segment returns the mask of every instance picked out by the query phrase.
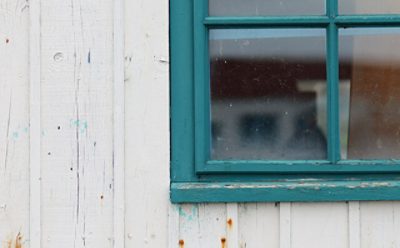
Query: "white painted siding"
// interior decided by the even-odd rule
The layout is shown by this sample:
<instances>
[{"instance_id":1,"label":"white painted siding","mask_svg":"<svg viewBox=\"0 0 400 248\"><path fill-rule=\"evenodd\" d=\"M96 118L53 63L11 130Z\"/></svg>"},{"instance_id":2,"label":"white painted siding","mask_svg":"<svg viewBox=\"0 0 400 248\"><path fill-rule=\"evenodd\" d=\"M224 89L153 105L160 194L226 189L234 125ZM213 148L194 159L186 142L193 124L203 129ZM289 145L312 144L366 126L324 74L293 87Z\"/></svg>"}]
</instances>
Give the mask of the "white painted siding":
<instances>
[{"instance_id":1,"label":"white painted siding","mask_svg":"<svg viewBox=\"0 0 400 248\"><path fill-rule=\"evenodd\" d=\"M169 201L169 85L168 1L130 0L75 0L67 1L53 0L0 0L0 247L90 247L155 247L167 247L292 248L329 247L342 248L387 248L400 247L400 202L282 203L232 204L193 204L171 205ZM123 40L125 33L125 59ZM125 62L125 88L123 81Z\"/></svg>"}]
</instances>

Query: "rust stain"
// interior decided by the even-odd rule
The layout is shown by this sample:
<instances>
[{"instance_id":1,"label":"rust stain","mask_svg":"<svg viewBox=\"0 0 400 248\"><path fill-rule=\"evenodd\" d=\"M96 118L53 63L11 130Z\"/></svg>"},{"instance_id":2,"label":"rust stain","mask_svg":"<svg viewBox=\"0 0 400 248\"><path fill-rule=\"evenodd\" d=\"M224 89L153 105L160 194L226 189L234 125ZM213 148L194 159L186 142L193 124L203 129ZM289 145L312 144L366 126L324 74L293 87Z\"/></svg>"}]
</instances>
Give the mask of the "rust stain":
<instances>
[{"instance_id":1,"label":"rust stain","mask_svg":"<svg viewBox=\"0 0 400 248\"><path fill-rule=\"evenodd\" d=\"M227 247L226 244L226 238L222 237L224 238L221 238L221 246L222 248L226 248Z\"/></svg>"},{"instance_id":2,"label":"rust stain","mask_svg":"<svg viewBox=\"0 0 400 248\"><path fill-rule=\"evenodd\" d=\"M179 240L179 246L180 248L184 248L184 240L180 239L182 240Z\"/></svg>"},{"instance_id":3,"label":"rust stain","mask_svg":"<svg viewBox=\"0 0 400 248\"><path fill-rule=\"evenodd\" d=\"M233 221L230 217L227 221L228 227L230 229L231 229L233 225Z\"/></svg>"},{"instance_id":4,"label":"rust stain","mask_svg":"<svg viewBox=\"0 0 400 248\"><path fill-rule=\"evenodd\" d=\"M15 248L22 248L22 242L21 244L22 238L22 236L19 232L17 236L16 235Z\"/></svg>"},{"instance_id":5,"label":"rust stain","mask_svg":"<svg viewBox=\"0 0 400 248\"><path fill-rule=\"evenodd\" d=\"M22 233L18 233L16 237L15 236L15 240L13 239L9 240L7 243L7 248L22 248L23 246L22 247L22 242L23 236L20 234Z\"/></svg>"}]
</instances>

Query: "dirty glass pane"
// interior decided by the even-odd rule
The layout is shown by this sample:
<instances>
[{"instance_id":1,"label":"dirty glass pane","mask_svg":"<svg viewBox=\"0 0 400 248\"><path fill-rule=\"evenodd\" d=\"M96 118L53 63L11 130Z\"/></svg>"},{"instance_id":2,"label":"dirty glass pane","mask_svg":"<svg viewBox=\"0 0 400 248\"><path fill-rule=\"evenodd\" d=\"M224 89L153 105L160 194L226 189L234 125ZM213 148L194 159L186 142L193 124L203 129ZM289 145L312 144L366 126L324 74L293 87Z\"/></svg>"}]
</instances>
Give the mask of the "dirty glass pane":
<instances>
[{"instance_id":1,"label":"dirty glass pane","mask_svg":"<svg viewBox=\"0 0 400 248\"><path fill-rule=\"evenodd\" d=\"M400 28L354 28L350 29L340 30L340 70L341 86L343 84L341 113L342 143L342 159L400 159L400 53L398 47L400 43Z\"/></svg>"},{"instance_id":2,"label":"dirty glass pane","mask_svg":"<svg viewBox=\"0 0 400 248\"><path fill-rule=\"evenodd\" d=\"M325 0L305 0L301 1L285 0L213 0L209 0L209 16L260 16L273 15L277 16L282 15L321 15L325 14Z\"/></svg>"},{"instance_id":3,"label":"dirty glass pane","mask_svg":"<svg viewBox=\"0 0 400 248\"><path fill-rule=\"evenodd\" d=\"M400 14L400 0L339 0L339 10L340 14Z\"/></svg>"},{"instance_id":4,"label":"dirty glass pane","mask_svg":"<svg viewBox=\"0 0 400 248\"><path fill-rule=\"evenodd\" d=\"M326 131L326 96L325 29L226 29L226 30L210 30L210 71L211 105L211 126L212 134L211 155L212 159L240 159L259 160L263 159L274 160L326 159L327 148Z\"/></svg>"}]
</instances>

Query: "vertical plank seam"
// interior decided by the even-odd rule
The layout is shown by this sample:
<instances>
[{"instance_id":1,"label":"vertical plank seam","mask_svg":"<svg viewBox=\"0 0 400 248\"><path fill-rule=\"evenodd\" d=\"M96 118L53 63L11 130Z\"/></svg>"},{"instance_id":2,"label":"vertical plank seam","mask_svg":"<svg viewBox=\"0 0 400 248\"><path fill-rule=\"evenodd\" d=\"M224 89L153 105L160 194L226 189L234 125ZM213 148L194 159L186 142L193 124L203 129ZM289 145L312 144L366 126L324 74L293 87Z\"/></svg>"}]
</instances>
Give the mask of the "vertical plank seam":
<instances>
[{"instance_id":1,"label":"vertical plank seam","mask_svg":"<svg viewBox=\"0 0 400 248\"><path fill-rule=\"evenodd\" d=\"M292 209L291 203L280 203L280 230L279 234L280 244L280 248L291 248L292 237L291 218L291 207Z\"/></svg>"},{"instance_id":2,"label":"vertical plank seam","mask_svg":"<svg viewBox=\"0 0 400 248\"><path fill-rule=\"evenodd\" d=\"M180 220L179 216L178 205L169 204L168 217L168 248L174 248L178 247L180 240Z\"/></svg>"},{"instance_id":3,"label":"vertical plank seam","mask_svg":"<svg viewBox=\"0 0 400 248\"><path fill-rule=\"evenodd\" d=\"M124 82L125 78L124 69L124 41L125 37L124 14L124 0L114 0L114 15L113 19L114 23L114 34L113 38L114 48L114 97L113 134L114 139L113 146L113 162L114 184L114 229L114 248L123 248L125 245L125 129L125 95Z\"/></svg>"},{"instance_id":4,"label":"vertical plank seam","mask_svg":"<svg viewBox=\"0 0 400 248\"><path fill-rule=\"evenodd\" d=\"M29 94L30 110L30 127L29 131L30 139L30 161L29 165L30 177L30 183L29 200L30 204L29 209L29 220L30 234L29 232L30 246L32 248L41 248L41 164L41 111L40 107L41 81L41 15L40 0L31 0L29 4L29 58L29 76L30 90Z\"/></svg>"},{"instance_id":5,"label":"vertical plank seam","mask_svg":"<svg viewBox=\"0 0 400 248\"><path fill-rule=\"evenodd\" d=\"M226 229L227 237L227 243L229 248L238 248L239 246L239 231L238 224L239 226L238 215L238 204L236 203L229 203L226 205L227 211L227 231Z\"/></svg>"},{"instance_id":6,"label":"vertical plank seam","mask_svg":"<svg viewBox=\"0 0 400 248\"><path fill-rule=\"evenodd\" d=\"M361 239L360 220L360 202L358 201L353 201L348 203L348 209L349 213L348 216L349 240L349 248L361 248L361 244L360 239Z\"/></svg>"}]
</instances>

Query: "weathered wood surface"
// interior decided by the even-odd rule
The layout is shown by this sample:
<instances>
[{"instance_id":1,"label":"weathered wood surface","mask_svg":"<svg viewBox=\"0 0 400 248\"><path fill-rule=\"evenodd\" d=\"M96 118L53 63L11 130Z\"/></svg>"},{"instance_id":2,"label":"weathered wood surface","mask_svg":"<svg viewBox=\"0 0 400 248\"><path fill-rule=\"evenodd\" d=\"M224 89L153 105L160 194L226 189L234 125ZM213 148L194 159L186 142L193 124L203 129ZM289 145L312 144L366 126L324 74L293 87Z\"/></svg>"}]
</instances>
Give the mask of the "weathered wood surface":
<instances>
[{"instance_id":1,"label":"weathered wood surface","mask_svg":"<svg viewBox=\"0 0 400 248\"><path fill-rule=\"evenodd\" d=\"M125 2L125 26L120 29L121 22L115 14L123 5L110 0L80 0L64 1L34 0L29 4L21 0L0 0L0 222L0 247L67 247L121 247L123 242L127 248L144 247L214 247L247 248L278 247L283 248L322 247L351 248L400 247L400 206L399 202L281 203L234 204L193 204L173 205L169 203L169 68L168 27L168 1L133 0ZM119 98L122 93L121 79L121 56L117 53L123 48L119 38L125 33L125 113L115 115L114 111L124 109ZM125 158L125 193L121 185L122 163ZM30 168L40 168L39 172L30 177ZM125 122L125 151L121 134ZM39 234L30 238L29 233ZM120 223L125 215L125 223ZM33 147L29 144L41 144Z\"/></svg>"},{"instance_id":2,"label":"weathered wood surface","mask_svg":"<svg viewBox=\"0 0 400 248\"><path fill-rule=\"evenodd\" d=\"M28 62L29 52L29 35L28 31L29 21L29 10L27 1L4 0L0 0L0 247L15 247L28 244L29 238L29 66Z\"/></svg>"}]
</instances>

